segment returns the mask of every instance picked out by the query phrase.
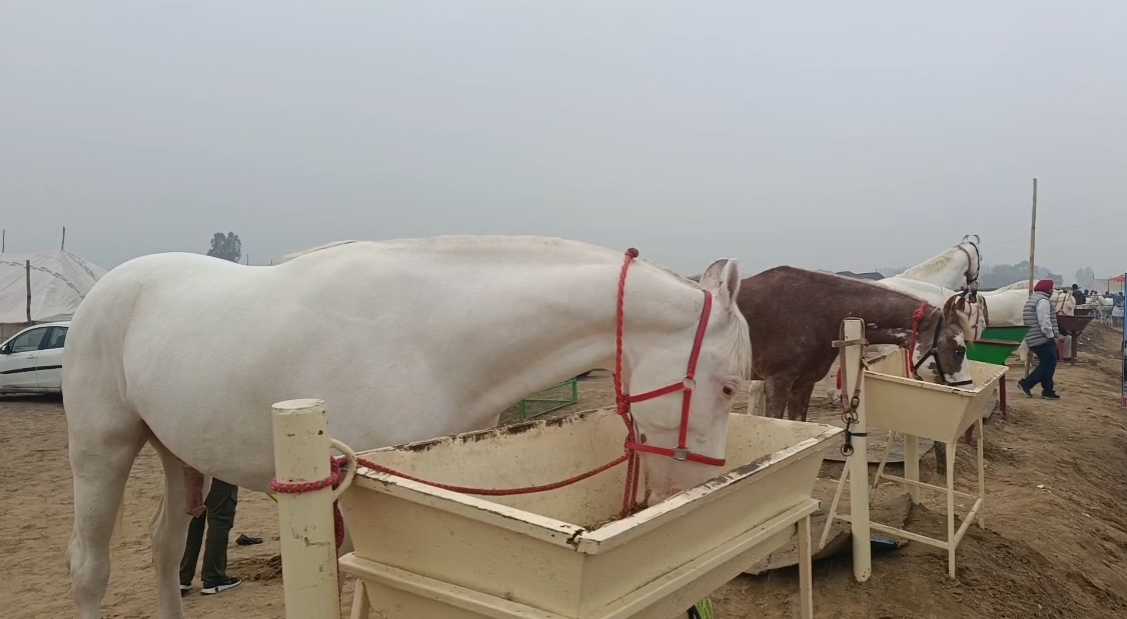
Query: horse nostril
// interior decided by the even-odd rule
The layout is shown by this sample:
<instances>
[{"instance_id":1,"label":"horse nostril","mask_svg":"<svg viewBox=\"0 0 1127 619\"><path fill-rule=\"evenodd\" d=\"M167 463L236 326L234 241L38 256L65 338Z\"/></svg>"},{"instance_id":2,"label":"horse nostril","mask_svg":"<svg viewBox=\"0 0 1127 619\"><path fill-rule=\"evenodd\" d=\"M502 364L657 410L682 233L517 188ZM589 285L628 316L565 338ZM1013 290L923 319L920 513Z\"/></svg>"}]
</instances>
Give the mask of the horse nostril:
<instances>
[{"instance_id":1,"label":"horse nostril","mask_svg":"<svg viewBox=\"0 0 1127 619\"><path fill-rule=\"evenodd\" d=\"M639 442L643 444L647 444L647 439L646 435L643 433L639 435Z\"/></svg>"}]
</instances>

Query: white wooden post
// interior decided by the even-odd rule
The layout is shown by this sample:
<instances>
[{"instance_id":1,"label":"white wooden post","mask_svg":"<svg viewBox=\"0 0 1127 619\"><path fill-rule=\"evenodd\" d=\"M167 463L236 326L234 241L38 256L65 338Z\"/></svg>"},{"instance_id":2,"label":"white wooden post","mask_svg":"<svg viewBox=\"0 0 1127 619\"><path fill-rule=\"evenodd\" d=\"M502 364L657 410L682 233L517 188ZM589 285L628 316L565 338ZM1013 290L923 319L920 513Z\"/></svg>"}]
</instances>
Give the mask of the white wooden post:
<instances>
[{"instance_id":1,"label":"white wooden post","mask_svg":"<svg viewBox=\"0 0 1127 619\"><path fill-rule=\"evenodd\" d=\"M281 542L283 582L286 616L292 619L340 619L335 538L332 506L334 490L327 488L299 494L277 493ZM300 399L277 403L272 407L275 474L278 481L285 483L313 482L329 478L331 471L327 410L323 400Z\"/></svg>"},{"instance_id":2,"label":"white wooden post","mask_svg":"<svg viewBox=\"0 0 1127 619\"><path fill-rule=\"evenodd\" d=\"M851 318L843 321L843 340L857 342L845 346L843 366L843 398L850 398L857 391L859 400L856 410L857 422L848 430L861 436L852 437L851 442L854 452L848 457L853 555L853 574L858 583L867 581L872 573L871 560L867 441L867 426L865 410L865 395L862 362L863 356L864 320Z\"/></svg>"}]
</instances>

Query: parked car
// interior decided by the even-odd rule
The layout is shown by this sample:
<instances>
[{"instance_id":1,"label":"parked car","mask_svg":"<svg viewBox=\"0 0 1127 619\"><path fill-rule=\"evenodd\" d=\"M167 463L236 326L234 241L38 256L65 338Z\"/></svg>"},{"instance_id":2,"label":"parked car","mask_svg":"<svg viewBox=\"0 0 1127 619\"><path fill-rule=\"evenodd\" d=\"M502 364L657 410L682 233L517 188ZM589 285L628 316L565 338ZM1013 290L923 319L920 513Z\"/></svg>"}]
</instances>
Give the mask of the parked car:
<instances>
[{"instance_id":1,"label":"parked car","mask_svg":"<svg viewBox=\"0 0 1127 619\"><path fill-rule=\"evenodd\" d=\"M70 322L62 321L35 325L24 329L0 345L0 393L61 393L62 358L65 341Z\"/></svg>"}]
</instances>

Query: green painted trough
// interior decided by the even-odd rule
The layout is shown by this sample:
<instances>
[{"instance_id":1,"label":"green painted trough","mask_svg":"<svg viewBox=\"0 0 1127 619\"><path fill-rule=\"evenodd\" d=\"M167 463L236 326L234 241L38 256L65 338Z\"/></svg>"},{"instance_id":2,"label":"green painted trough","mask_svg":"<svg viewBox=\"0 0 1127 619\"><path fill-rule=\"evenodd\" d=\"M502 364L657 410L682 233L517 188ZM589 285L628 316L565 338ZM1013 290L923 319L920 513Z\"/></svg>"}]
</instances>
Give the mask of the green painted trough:
<instances>
[{"instance_id":1,"label":"green painted trough","mask_svg":"<svg viewBox=\"0 0 1127 619\"><path fill-rule=\"evenodd\" d=\"M983 337L967 345L967 358L976 361L1000 365L1005 365L1006 360L1013 354L1020 345L1026 334L1028 327L1022 326L1018 327L988 327L984 330Z\"/></svg>"}]
</instances>

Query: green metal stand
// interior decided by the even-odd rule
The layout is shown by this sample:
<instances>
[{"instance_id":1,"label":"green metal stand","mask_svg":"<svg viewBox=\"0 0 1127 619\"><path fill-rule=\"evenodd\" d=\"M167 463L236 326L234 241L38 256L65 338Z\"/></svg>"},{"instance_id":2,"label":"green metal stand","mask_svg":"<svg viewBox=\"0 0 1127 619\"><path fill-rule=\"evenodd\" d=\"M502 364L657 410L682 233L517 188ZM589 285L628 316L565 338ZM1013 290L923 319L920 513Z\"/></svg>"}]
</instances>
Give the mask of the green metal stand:
<instances>
[{"instance_id":1,"label":"green metal stand","mask_svg":"<svg viewBox=\"0 0 1127 619\"><path fill-rule=\"evenodd\" d=\"M538 396L569 387L570 397L545 397L527 398L520 401L518 409L518 416L521 421L540 416L578 403L578 378L573 378L541 391ZM527 406L531 403L539 403L553 404L555 405L531 415L528 414Z\"/></svg>"}]
</instances>

